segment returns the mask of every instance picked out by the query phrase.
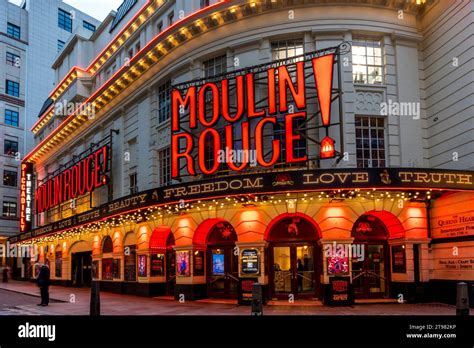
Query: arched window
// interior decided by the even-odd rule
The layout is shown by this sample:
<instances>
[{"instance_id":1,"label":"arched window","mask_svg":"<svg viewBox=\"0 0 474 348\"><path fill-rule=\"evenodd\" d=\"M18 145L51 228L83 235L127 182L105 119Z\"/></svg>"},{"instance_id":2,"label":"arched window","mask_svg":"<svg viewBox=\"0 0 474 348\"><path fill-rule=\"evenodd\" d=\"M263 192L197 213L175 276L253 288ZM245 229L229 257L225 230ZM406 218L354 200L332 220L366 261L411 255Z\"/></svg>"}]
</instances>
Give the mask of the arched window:
<instances>
[{"instance_id":1,"label":"arched window","mask_svg":"<svg viewBox=\"0 0 474 348\"><path fill-rule=\"evenodd\" d=\"M113 251L113 242L110 236L106 236L103 242L103 248L102 252L105 254L106 253L112 253Z\"/></svg>"}]
</instances>

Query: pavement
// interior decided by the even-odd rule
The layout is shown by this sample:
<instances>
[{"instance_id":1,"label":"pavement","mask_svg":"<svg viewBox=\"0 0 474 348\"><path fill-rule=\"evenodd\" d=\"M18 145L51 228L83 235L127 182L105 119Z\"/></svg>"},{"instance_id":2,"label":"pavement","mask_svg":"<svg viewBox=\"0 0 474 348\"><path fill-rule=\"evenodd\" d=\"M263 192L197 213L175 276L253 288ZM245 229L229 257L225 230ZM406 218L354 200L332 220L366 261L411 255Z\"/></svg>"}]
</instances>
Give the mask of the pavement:
<instances>
[{"instance_id":1,"label":"pavement","mask_svg":"<svg viewBox=\"0 0 474 348\"><path fill-rule=\"evenodd\" d=\"M39 290L33 283L27 282L10 281L9 283L0 283L0 315L89 315L90 305L90 289L55 286L50 286L50 295L51 301L49 307L38 307L39 299ZM168 297L158 298L149 298L111 293L100 292L101 315L250 315L250 306L239 306L231 301L186 301L182 303ZM263 311L265 315L418 315L431 315L435 316L456 314L455 306L439 303L417 304L382 303L364 304L356 304L352 306L336 307L323 306L320 302L296 301L290 304L278 301L272 301L270 305L264 306ZM471 315L474 315L474 310L471 309Z\"/></svg>"}]
</instances>

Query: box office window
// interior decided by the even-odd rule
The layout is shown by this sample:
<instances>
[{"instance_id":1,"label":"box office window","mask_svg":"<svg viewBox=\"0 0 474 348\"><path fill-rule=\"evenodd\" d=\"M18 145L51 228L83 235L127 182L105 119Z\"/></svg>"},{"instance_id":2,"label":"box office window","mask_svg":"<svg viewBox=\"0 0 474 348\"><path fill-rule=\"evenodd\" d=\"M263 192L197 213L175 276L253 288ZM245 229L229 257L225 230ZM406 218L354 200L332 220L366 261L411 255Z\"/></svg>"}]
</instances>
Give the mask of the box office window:
<instances>
[{"instance_id":1,"label":"box office window","mask_svg":"<svg viewBox=\"0 0 474 348\"><path fill-rule=\"evenodd\" d=\"M12 218L16 218L17 216L17 203L15 202L4 201L3 203L2 216L5 217Z\"/></svg>"},{"instance_id":2,"label":"box office window","mask_svg":"<svg viewBox=\"0 0 474 348\"><path fill-rule=\"evenodd\" d=\"M130 246L125 246L124 259L124 280L127 281L131 282L136 281L136 246L134 245L128 245Z\"/></svg>"},{"instance_id":3,"label":"box office window","mask_svg":"<svg viewBox=\"0 0 474 348\"><path fill-rule=\"evenodd\" d=\"M356 146L357 168L371 168L384 167L386 166L385 133L385 118L381 117L361 116L356 116L355 120L356 138Z\"/></svg>"},{"instance_id":4,"label":"box office window","mask_svg":"<svg viewBox=\"0 0 474 348\"><path fill-rule=\"evenodd\" d=\"M3 180L3 184L4 186L17 187L17 182L18 182L17 178L18 176L17 172L8 170L4 170Z\"/></svg>"},{"instance_id":5,"label":"box office window","mask_svg":"<svg viewBox=\"0 0 474 348\"><path fill-rule=\"evenodd\" d=\"M380 40L360 39L354 39L352 47L353 71L353 79L354 83L367 84L379 84L383 83L383 68L382 45Z\"/></svg>"}]
</instances>

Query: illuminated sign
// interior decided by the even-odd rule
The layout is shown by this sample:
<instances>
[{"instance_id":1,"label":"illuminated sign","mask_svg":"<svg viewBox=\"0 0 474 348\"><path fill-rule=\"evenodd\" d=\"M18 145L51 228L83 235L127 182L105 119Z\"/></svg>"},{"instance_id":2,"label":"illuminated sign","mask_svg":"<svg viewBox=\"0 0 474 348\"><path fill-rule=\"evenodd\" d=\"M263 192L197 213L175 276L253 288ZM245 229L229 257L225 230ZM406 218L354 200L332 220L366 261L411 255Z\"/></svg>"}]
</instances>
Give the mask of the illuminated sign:
<instances>
[{"instance_id":1,"label":"illuminated sign","mask_svg":"<svg viewBox=\"0 0 474 348\"><path fill-rule=\"evenodd\" d=\"M130 211L144 209L159 205L167 205L178 204L183 200L188 201L210 199L218 197L237 197L241 195L278 193L292 191L308 192L330 190L351 190L355 189L368 190L378 189L383 190L391 189L398 190L402 188L414 190L455 190L474 191L474 171L466 171L430 169L398 168L368 168L364 169L353 168L349 169L325 169L292 171L284 174L278 173L259 173L245 174L217 179L210 179L155 188L118 199L105 203L99 207L37 228L31 231L8 239L13 243L51 234L75 227L91 224ZM433 235L435 239L440 237L437 221L433 221ZM459 222L471 222L471 215L464 213ZM434 179L418 181L420 177ZM455 218L442 217L450 222ZM435 209L434 220L438 220ZM466 226L472 231L472 225ZM442 224L448 223L443 220Z\"/></svg>"},{"instance_id":2,"label":"illuminated sign","mask_svg":"<svg viewBox=\"0 0 474 348\"><path fill-rule=\"evenodd\" d=\"M333 51L322 51L295 58L232 72L224 76L180 85L172 90L172 177L176 178L185 175L211 175L220 170L239 172L248 168L251 157L256 159L255 165L263 167L271 167L277 164L307 162L309 150L303 151L296 150L310 138L305 135L306 124L316 128L320 126L327 128L331 125L331 105L337 93L333 88L333 79L337 48ZM321 158L331 158L335 156L334 141L326 135L324 144L316 141L315 145L320 147ZM236 159L236 152L243 153L243 158ZM319 114L320 122L313 116ZM279 135L275 137L276 129Z\"/></svg>"},{"instance_id":3,"label":"illuminated sign","mask_svg":"<svg viewBox=\"0 0 474 348\"><path fill-rule=\"evenodd\" d=\"M32 163L22 163L21 168L20 196L20 232L28 232L31 228L32 222L32 218L33 184Z\"/></svg>"},{"instance_id":4,"label":"illuminated sign","mask_svg":"<svg viewBox=\"0 0 474 348\"><path fill-rule=\"evenodd\" d=\"M70 200L75 199L98 188L107 184L107 177L105 174L108 170L108 161L109 153L108 146L105 145L57 175L38 186L35 192L35 202L36 214L39 214Z\"/></svg>"}]
</instances>

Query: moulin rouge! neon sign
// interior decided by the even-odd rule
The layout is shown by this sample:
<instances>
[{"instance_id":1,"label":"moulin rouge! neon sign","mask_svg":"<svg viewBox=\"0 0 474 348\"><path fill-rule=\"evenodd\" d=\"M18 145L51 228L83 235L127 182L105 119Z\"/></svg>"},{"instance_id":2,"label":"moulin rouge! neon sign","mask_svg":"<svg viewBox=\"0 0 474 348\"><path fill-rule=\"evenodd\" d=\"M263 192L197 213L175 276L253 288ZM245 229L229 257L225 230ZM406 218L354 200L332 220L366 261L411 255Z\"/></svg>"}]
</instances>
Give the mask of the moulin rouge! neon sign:
<instances>
[{"instance_id":1,"label":"moulin rouge! neon sign","mask_svg":"<svg viewBox=\"0 0 474 348\"><path fill-rule=\"evenodd\" d=\"M329 127L331 123L331 105L335 52L307 60L302 60L279 66L271 66L262 72L255 72L250 69L244 73L216 81L212 80L195 85L190 84L183 88L177 88L172 91L172 177L176 178L182 175L184 168L191 177L198 174L212 175L222 168L222 162L217 159L222 150L233 149L237 131L239 136L240 148L245 154L254 151L258 166L273 167L279 160L289 164L308 161L308 154L295 154L295 144L302 139L302 135L294 125L298 123L306 123L308 118L307 107L309 101L318 104L322 127ZM239 172L247 168L249 164L245 159L239 163L229 157L225 161L228 170ZM275 138L265 144L264 135L270 133L277 122L283 126L283 140ZM328 144L334 146L333 140L326 136L320 158L334 158L334 148L328 150ZM255 100L257 94L264 94L265 106ZM307 91L309 83L315 90ZM267 155L270 146L271 157Z\"/></svg>"},{"instance_id":2,"label":"moulin rouge! neon sign","mask_svg":"<svg viewBox=\"0 0 474 348\"><path fill-rule=\"evenodd\" d=\"M35 192L35 210L36 214L42 213L63 203L77 198L98 188L107 184L109 180L105 174L108 170L108 164L109 150L107 145L103 146L72 166L62 171L57 175L38 186Z\"/></svg>"}]
</instances>

